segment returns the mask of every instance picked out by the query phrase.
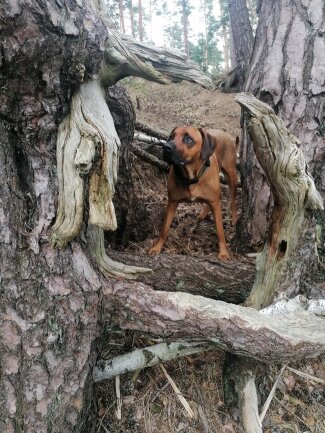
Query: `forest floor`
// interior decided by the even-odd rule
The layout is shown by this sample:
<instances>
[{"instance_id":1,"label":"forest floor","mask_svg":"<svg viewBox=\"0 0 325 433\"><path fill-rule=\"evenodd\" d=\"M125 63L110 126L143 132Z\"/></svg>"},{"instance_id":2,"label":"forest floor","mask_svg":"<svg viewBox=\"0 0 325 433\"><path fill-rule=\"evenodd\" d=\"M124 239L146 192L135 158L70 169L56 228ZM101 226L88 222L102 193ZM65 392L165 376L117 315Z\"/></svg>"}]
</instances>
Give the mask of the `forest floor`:
<instances>
[{"instance_id":1,"label":"forest floor","mask_svg":"<svg viewBox=\"0 0 325 433\"><path fill-rule=\"evenodd\" d=\"M96 432L101 433L238 433L242 432L236 410L231 411L225 406L222 379L224 352L216 349L200 355L189 356L164 364L166 369L191 407L195 417L189 417L161 368L157 366L122 376L120 385L122 404L120 420L117 415L115 380L109 380L96 385L97 421ZM233 99L235 95L206 90L197 85L186 82L164 86L139 79L127 79L125 83L135 108L136 98L139 98L141 110L136 109L137 120L169 132L177 125L186 124L208 128L220 128L230 133L234 139L240 132L240 109ZM300 376L290 370L285 370L280 380L274 397L263 423L264 433L325 433L325 394L324 390L325 370L323 359L315 359L303 364L289 366L322 379L323 383ZM164 249L165 254L215 255L217 250L215 229L211 216L204 222L197 222L201 206L195 203L180 205ZM128 245L128 251L145 253L158 235L166 202L166 175L152 165L134 157L133 176L136 195L146 203L152 228L147 237ZM105 342L100 358L107 359L130 351L137 347L144 347L158 342L139 333L127 333L116 331L109 330L110 339ZM236 248L235 230L230 223L229 194L226 185L222 190L222 200L224 228L232 259L241 260ZM282 365L265 367L265 372L259 380L259 393L263 404L275 381ZM239 212L242 205L239 190L238 199Z\"/></svg>"}]
</instances>

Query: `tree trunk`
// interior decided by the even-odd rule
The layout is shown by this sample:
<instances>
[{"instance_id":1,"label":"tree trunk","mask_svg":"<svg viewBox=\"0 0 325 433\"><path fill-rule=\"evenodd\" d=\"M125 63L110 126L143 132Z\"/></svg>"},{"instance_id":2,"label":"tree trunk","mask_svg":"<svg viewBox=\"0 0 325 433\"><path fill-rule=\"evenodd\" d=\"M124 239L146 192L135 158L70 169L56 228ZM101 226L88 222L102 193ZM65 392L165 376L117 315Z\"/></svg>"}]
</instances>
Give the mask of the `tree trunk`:
<instances>
[{"instance_id":1,"label":"tree trunk","mask_svg":"<svg viewBox=\"0 0 325 433\"><path fill-rule=\"evenodd\" d=\"M64 127L69 128L77 109L69 105L80 103L80 98L71 99L75 94L86 97L86 103L97 109L95 94L86 92L93 88L102 95L101 79L110 81L105 74L109 75L113 82L121 77L142 71L154 80L155 70L130 54L104 23L107 17L99 19L92 7L94 2L89 3L89 7L82 7L80 1L59 2L50 0L21 2L9 0L1 3L0 42L0 170L3 181L0 185L0 261L1 265L0 318L0 363L1 367L0 388L0 431L7 433L66 433L83 431L85 420L91 408L91 381L90 370L95 361L102 324L101 295L104 280L107 288L112 284L93 266L94 254L90 257L85 240L86 219L80 214L80 236L61 250L53 249L50 243L50 228L56 215L59 165L56 156L56 143L58 124L62 136ZM124 130L121 140L129 140L133 135L133 123L132 112L126 101L119 104L125 109L114 110L117 129L120 121L126 122L126 114L130 113L130 127ZM80 196L80 186L87 192L85 176L78 179L76 192ZM110 101L121 98L117 89L110 89ZM107 71L102 71L103 59L114 59ZM90 113L80 110L82 124ZM87 134L80 137L84 144L91 144ZM103 116L101 112L89 130ZM111 40L109 47L105 46L105 39ZM87 207L81 194L81 206ZM123 72L117 64L122 61ZM77 199L72 194L70 202Z\"/></svg>"},{"instance_id":2,"label":"tree trunk","mask_svg":"<svg viewBox=\"0 0 325 433\"><path fill-rule=\"evenodd\" d=\"M229 47L227 30L226 26L223 26L223 32L224 46L223 44L224 49L224 53L225 69L226 75L229 71Z\"/></svg>"},{"instance_id":3,"label":"tree trunk","mask_svg":"<svg viewBox=\"0 0 325 433\"><path fill-rule=\"evenodd\" d=\"M96 355L96 338L100 333L100 299L97 293L102 284L79 245L75 241L63 251L55 251L49 246L48 231L55 215L57 191L55 144L58 124L67 113L71 94L83 79L97 74L103 54L101 47L107 34L107 28L91 14L75 4L73 9L65 8L64 20L59 5L55 2L6 2L1 4L1 40L0 81L1 93L0 116L0 172L5 181L0 183L1 210L0 247L1 262L0 335L0 353L2 370L0 389L0 432L71 432L79 423L79 430L89 408L89 365L94 363Z\"/></svg>"},{"instance_id":4,"label":"tree trunk","mask_svg":"<svg viewBox=\"0 0 325 433\"><path fill-rule=\"evenodd\" d=\"M243 261L240 263L233 261L226 263L221 263L212 257L194 257L182 255L168 254L162 254L154 257L146 255L137 255L133 253L120 252L109 250L109 256L115 260L137 266L144 266L153 270L153 273L140 276L138 280L150 285L157 290L186 292L203 296L213 299L221 300L235 304L242 303L248 296L254 281L255 271L255 264L250 260Z\"/></svg>"},{"instance_id":5,"label":"tree trunk","mask_svg":"<svg viewBox=\"0 0 325 433\"><path fill-rule=\"evenodd\" d=\"M131 29L131 34L134 38L135 37L135 33L134 20L134 16L133 5L132 0L129 0L130 4L129 5L130 21Z\"/></svg>"},{"instance_id":6,"label":"tree trunk","mask_svg":"<svg viewBox=\"0 0 325 433\"><path fill-rule=\"evenodd\" d=\"M287 127L301 142L300 146L306 158L310 170L323 197L325 193L325 175L323 164L325 154L324 121L325 84L323 78L325 70L324 56L325 44L322 33L325 23L325 8L322 2L313 0L307 4L301 0L269 1L262 1L260 10L254 50L245 89L263 101L271 105ZM244 129L241 152L241 173L243 185L243 202L246 203L239 226L238 237L245 233L245 242L255 248L260 248L265 240L273 203L268 183L254 155L253 147L249 139L246 129ZM324 227L324 213L315 212L317 223ZM324 252L324 229L320 231L322 238L320 247ZM307 260L301 257L302 262Z\"/></svg>"},{"instance_id":7,"label":"tree trunk","mask_svg":"<svg viewBox=\"0 0 325 433\"><path fill-rule=\"evenodd\" d=\"M184 40L184 47L185 53L187 58L189 58L189 49L188 30L188 22L187 5L186 0L182 0L182 20L183 24Z\"/></svg>"},{"instance_id":8,"label":"tree trunk","mask_svg":"<svg viewBox=\"0 0 325 433\"><path fill-rule=\"evenodd\" d=\"M140 0L138 0L139 17L138 21L139 35L139 39L142 43L143 39L143 22L142 5L142 1Z\"/></svg>"},{"instance_id":9,"label":"tree trunk","mask_svg":"<svg viewBox=\"0 0 325 433\"><path fill-rule=\"evenodd\" d=\"M229 0L228 4L231 34L231 38L234 50L235 63L232 65L232 69L236 69L236 77L235 84L238 91L243 89L247 72L250 62L254 41L252 29L245 0Z\"/></svg>"},{"instance_id":10,"label":"tree trunk","mask_svg":"<svg viewBox=\"0 0 325 433\"><path fill-rule=\"evenodd\" d=\"M120 27L123 34L125 34L125 24L124 15L123 0L119 0L119 6L120 22Z\"/></svg>"}]
</instances>

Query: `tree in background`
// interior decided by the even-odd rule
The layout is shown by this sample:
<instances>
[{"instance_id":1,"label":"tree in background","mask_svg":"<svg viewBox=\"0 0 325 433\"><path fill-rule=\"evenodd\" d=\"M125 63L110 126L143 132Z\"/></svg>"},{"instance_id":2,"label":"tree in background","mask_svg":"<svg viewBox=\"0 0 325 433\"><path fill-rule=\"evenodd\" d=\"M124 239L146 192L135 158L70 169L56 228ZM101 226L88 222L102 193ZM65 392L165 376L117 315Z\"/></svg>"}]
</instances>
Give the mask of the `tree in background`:
<instances>
[{"instance_id":1,"label":"tree in background","mask_svg":"<svg viewBox=\"0 0 325 433\"><path fill-rule=\"evenodd\" d=\"M185 51L187 58L189 58L189 25L188 18L191 13L191 9L190 2L189 0L177 0L177 4L181 9L182 18L183 36L184 51Z\"/></svg>"},{"instance_id":2,"label":"tree in background","mask_svg":"<svg viewBox=\"0 0 325 433\"><path fill-rule=\"evenodd\" d=\"M252 53L254 41L253 33L248 11L245 0L228 0L228 8L230 24L231 44L231 49L232 53L231 57L232 61L232 78L231 83L234 88L239 91L243 89Z\"/></svg>"},{"instance_id":3,"label":"tree in background","mask_svg":"<svg viewBox=\"0 0 325 433\"><path fill-rule=\"evenodd\" d=\"M121 30L125 35L125 26L124 15L124 11L123 0L119 0L119 7L120 25ZM114 3L116 3L115 1Z\"/></svg>"},{"instance_id":4,"label":"tree in background","mask_svg":"<svg viewBox=\"0 0 325 433\"><path fill-rule=\"evenodd\" d=\"M121 22L123 15L123 8L119 10L120 4L121 3L122 5L123 1L124 0L119 0L119 4L114 0L106 0L105 4L106 10L107 8L107 13L112 21L113 21L117 28L120 28L123 33L125 33L125 31L123 31Z\"/></svg>"},{"instance_id":5,"label":"tree in background","mask_svg":"<svg viewBox=\"0 0 325 433\"><path fill-rule=\"evenodd\" d=\"M201 11L203 18L204 25L203 30L204 32L200 33L196 42L190 42L190 58L199 64L203 71L215 77L219 76L221 71L222 54L218 47L218 43L220 24L215 18L214 9L214 4L213 0L201 0Z\"/></svg>"},{"instance_id":6,"label":"tree in background","mask_svg":"<svg viewBox=\"0 0 325 433\"><path fill-rule=\"evenodd\" d=\"M140 41L143 41L144 36L143 29L143 13L142 4L142 0L138 0L138 25L139 37Z\"/></svg>"},{"instance_id":7,"label":"tree in background","mask_svg":"<svg viewBox=\"0 0 325 433\"><path fill-rule=\"evenodd\" d=\"M325 180L324 161L325 155L324 124L325 88L324 81L319 77L324 77L325 65L324 57L325 47L324 37L322 31L325 25L325 12L323 4L316 0L312 0L307 8L304 0L284 1L276 0L272 2L263 1L261 5L252 58L244 91L249 92L270 105L299 140L318 190L325 196ZM256 248L264 244L272 206L272 199L268 182L254 156L254 151L245 129L241 151L241 167L243 200L244 206L237 234L246 233L248 238L245 242ZM313 255L315 244L315 231L313 227L308 231L308 226L301 229L312 245L305 250L304 266L299 258L302 275L311 269L308 259ZM318 248L324 250L324 213L319 212L314 215L318 223L320 236ZM283 3L291 5L286 7Z\"/></svg>"},{"instance_id":8,"label":"tree in background","mask_svg":"<svg viewBox=\"0 0 325 433\"><path fill-rule=\"evenodd\" d=\"M132 0L126 0L126 4L128 8L130 17L130 21L131 31L132 36L135 37L136 33L135 27L136 28L134 17L134 9Z\"/></svg>"},{"instance_id":9,"label":"tree in background","mask_svg":"<svg viewBox=\"0 0 325 433\"><path fill-rule=\"evenodd\" d=\"M227 0L219 0L219 4L221 16L220 21L220 26L222 30L223 42L223 49L225 69L225 73L228 73L230 68L229 41L229 22L228 5Z\"/></svg>"}]
</instances>

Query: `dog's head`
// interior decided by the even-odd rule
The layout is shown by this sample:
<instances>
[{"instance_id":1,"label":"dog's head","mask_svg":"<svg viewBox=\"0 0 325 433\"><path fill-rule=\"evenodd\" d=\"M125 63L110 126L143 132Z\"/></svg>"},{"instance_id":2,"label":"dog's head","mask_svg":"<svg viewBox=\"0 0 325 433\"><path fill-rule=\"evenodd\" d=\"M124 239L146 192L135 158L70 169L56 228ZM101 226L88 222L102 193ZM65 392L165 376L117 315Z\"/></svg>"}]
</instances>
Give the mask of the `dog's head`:
<instances>
[{"instance_id":1,"label":"dog's head","mask_svg":"<svg viewBox=\"0 0 325 433\"><path fill-rule=\"evenodd\" d=\"M214 151L215 147L215 142L212 136L211 136L201 128L197 128L189 126L179 126L174 128L166 142L163 146L164 159L170 164L183 165L194 162L200 159L204 161L208 160Z\"/></svg>"}]
</instances>

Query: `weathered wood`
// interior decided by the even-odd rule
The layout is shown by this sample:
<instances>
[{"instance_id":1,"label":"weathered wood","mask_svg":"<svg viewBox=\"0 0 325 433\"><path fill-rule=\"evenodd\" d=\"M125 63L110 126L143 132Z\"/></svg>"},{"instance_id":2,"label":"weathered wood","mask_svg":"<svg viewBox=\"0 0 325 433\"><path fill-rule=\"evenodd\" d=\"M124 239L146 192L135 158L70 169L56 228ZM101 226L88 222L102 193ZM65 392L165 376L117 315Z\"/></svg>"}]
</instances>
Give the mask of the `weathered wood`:
<instances>
[{"instance_id":1,"label":"weathered wood","mask_svg":"<svg viewBox=\"0 0 325 433\"><path fill-rule=\"evenodd\" d=\"M197 257L173 254L162 254L154 256L109 250L109 254L114 260L128 263L137 266L144 266L152 269L152 274L144 275L137 277L140 281L151 286L157 290L170 291L177 291L190 293L237 304L243 302L247 297L251 289L254 280L255 270L255 265L251 260L222 262L213 257Z\"/></svg>"},{"instance_id":2,"label":"weathered wood","mask_svg":"<svg viewBox=\"0 0 325 433\"><path fill-rule=\"evenodd\" d=\"M112 318L121 328L151 333L163 337L167 340L183 339L191 342L200 341L212 342L229 352L267 362L285 362L313 357L325 353L325 333L324 320L304 311L297 314L281 314L270 317L262 314L251 308L238 306L185 293L169 293L153 290L149 287L140 283L127 283L121 282L114 285L112 294L107 300L106 311L107 316L113 314Z\"/></svg>"},{"instance_id":3,"label":"weathered wood","mask_svg":"<svg viewBox=\"0 0 325 433\"><path fill-rule=\"evenodd\" d=\"M298 293L300 286L301 264L297 257L301 254L299 242L302 229L305 225L305 210L310 209L324 209L322 199L315 187L314 182L308 171L308 167L301 150L299 148L299 141L287 131L283 123L275 114L271 107L248 94L239 94L236 98L237 102L243 107L246 118L248 131L252 140L257 157L270 183L274 198L271 232L262 253L257 257L257 273L253 288L247 305L252 305L259 309L269 304L272 299L276 299L284 291L289 298Z\"/></svg>"},{"instance_id":4,"label":"weathered wood","mask_svg":"<svg viewBox=\"0 0 325 433\"><path fill-rule=\"evenodd\" d=\"M136 131L134 134L134 140L152 144L162 145L165 141L152 136L150 136L141 132Z\"/></svg>"},{"instance_id":5,"label":"weathered wood","mask_svg":"<svg viewBox=\"0 0 325 433\"><path fill-rule=\"evenodd\" d=\"M248 132L252 140L257 158L265 172L270 184L274 199L274 208L272 219L271 233L262 253L257 256L257 272L253 288L246 304L258 309L270 304L274 298L280 295L293 296L300 288L301 262L294 258L302 253L298 242L301 230L305 223L305 209L309 207L315 209L323 209L321 198L308 171L307 163L298 147L299 143L297 139L290 134L282 122L274 113L273 109L249 94L240 94L235 98L243 108ZM255 366L242 359L235 358L231 362L230 380L236 383L236 391L239 397L239 403L244 427L246 432L263 432L258 417L258 410L255 385ZM269 312L276 311L276 308L269 307ZM295 306L297 310L301 307L301 303ZM295 303L291 301L290 305L292 309Z\"/></svg>"},{"instance_id":6,"label":"weathered wood","mask_svg":"<svg viewBox=\"0 0 325 433\"><path fill-rule=\"evenodd\" d=\"M158 138L158 139L166 141L169 135L168 133L162 130L155 128L150 125L143 123L139 121L136 121L135 127L137 128L135 129L151 136Z\"/></svg>"},{"instance_id":7,"label":"weathered wood","mask_svg":"<svg viewBox=\"0 0 325 433\"><path fill-rule=\"evenodd\" d=\"M212 89L214 87L210 78L208 77L201 71L196 63L188 59L185 53L175 50L171 50L167 48L160 48L150 44L138 41L126 35L121 35L122 42L127 48L144 62L149 62L158 71L165 76L169 77L174 82L178 82L185 80L199 84L204 87Z\"/></svg>"},{"instance_id":8,"label":"weathered wood","mask_svg":"<svg viewBox=\"0 0 325 433\"><path fill-rule=\"evenodd\" d=\"M152 272L151 269L141 267L124 265L124 264L113 260L107 256L104 245L104 234L103 230L99 227L91 224L89 224L87 231L87 236L89 253L93 258L98 267L103 274L109 277L111 276L122 277L129 279L134 279L138 278L141 273L147 274Z\"/></svg>"},{"instance_id":9,"label":"weathered wood","mask_svg":"<svg viewBox=\"0 0 325 433\"><path fill-rule=\"evenodd\" d=\"M123 374L145 368L151 367L160 363L165 362L182 357L203 352L211 349L215 347L214 345L205 343L190 343L182 341L167 343L159 343L159 344L135 350L131 352L114 358L109 360L102 360L98 361L93 372L93 378L95 382L109 379L117 375Z\"/></svg>"}]
</instances>

